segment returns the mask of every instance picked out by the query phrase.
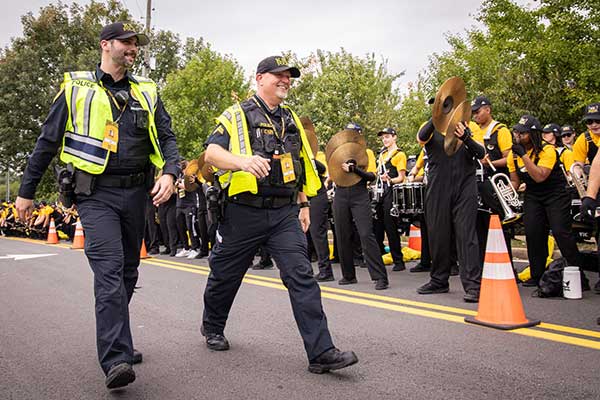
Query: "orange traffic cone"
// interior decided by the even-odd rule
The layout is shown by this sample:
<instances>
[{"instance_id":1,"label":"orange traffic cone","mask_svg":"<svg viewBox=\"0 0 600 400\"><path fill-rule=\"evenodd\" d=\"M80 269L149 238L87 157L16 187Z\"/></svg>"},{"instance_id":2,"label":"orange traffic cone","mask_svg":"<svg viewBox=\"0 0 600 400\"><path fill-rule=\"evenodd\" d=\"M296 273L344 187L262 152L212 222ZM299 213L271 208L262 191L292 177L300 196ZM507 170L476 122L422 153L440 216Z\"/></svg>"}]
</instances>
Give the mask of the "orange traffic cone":
<instances>
[{"instance_id":1,"label":"orange traffic cone","mask_svg":"<svg viewBox=\"0 0 600 400\"><path fill-rule=\"evenodd\" d=\"M60 242L59 241L55 225L54 218L51 218L51 220L48 231L47 244L57 244Z\"/></svg>"},{"instance_id":2,"label":"orange traffic cone","mask_svg":"<svg viewBox=\"0 0 600 400\"><path fill-rule=\"evenodd\" d=\"M144 259L151 258L147 253L147 252L144 240L142 240L141 248L140 253L140 259Z\"/></svg>"},{"instance_id":3,"label":"orange traffic cone","mask_svg":"<svg viewBox=\"0 0 600 400\"><path fill-rule=\"evenodd\" d=\"M78 219L76 224L76 228L72 246L71 245L71 249L83 249L84 247L84 240L85 242L83 228L79 218Z\"/></svg>"},{"instance_id":4,"label":"orange traffic cone","mask_svg":"<svg viewBox=\"0 0 600 400\"><path fill-rule=\"evenodd\" d=\"M475 317L466 317L465 321L499 329L508 330L533 326L539 324L540 320L530 320L526 318L505 242L500 221L498 215L491 215L490 222L480 293L478 312Z\"/></svg>"},{"instance_id":5,"label":"orange traffic cone","mask_svg":"<svg viewBox=\"0 0 600 400\"><path fill-rule=\"evenodd\" d=\"M416 251L421 251L421 247L422 243L421 234L420 228L416 227L416 226L411 224L409 234L408 247Z\"/></svg>"}]
</instances>

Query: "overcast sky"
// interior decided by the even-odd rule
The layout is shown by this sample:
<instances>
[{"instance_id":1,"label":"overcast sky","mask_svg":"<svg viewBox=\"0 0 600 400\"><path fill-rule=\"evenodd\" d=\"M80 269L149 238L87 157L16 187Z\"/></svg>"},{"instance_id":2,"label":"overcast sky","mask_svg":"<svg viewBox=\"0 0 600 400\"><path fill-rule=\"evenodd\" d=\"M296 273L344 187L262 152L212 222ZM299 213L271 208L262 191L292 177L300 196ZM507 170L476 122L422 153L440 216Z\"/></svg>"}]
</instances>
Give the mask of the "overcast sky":
<instances>
[{"instance_id":1,"label":"overcast sky","mask_svg":"<svg viewBox=\"0 0 600 400\"><path fill-rule=\"evenodd\" d=\"M303 58L317 49L337 51L342 47L355 55L361 56L372 52L380 59L387 59L390 73L407 72L398 84L403 88L427 67L429 55L448 49L445 35L460 33L476 25L475 16L483 0L456 0L452 2L439 0L397 1L316 0L265 2L223 0L219 1L168 0L152 0L153 7L152 24L154 28L168 30L178 33L182 40L186 37L203 37L219 52L233 55L244 68L247 76L253 73L259 60L289 49ZM40 0L5 1L0 18L0 44L3 48L10 43L10 38L22 35L20 17L29 11L39 16L39 8L53 2ZM120 0L137 21L144 23L146 0ZM532 0L518 0L519 4L529 4ZM81 0L77 3L86 4L90 1Z\"/></svg>"}]
</instances>

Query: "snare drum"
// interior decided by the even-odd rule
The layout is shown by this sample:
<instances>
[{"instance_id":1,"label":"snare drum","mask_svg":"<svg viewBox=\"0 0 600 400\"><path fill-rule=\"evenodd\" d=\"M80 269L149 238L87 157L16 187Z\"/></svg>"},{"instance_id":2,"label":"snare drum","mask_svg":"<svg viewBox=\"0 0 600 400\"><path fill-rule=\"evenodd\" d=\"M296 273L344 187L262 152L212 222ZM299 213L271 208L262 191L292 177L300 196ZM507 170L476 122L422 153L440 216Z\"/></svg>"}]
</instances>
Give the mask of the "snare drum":
<instances>
[{"instance_id":1,"label":"snare drum","mask_svg":"<svg viewBox=\"0 0 600 400\"><path fill-rule=\"evenodd\" d=\"M414 182L410 183L404 183L393 185L393 209L397 210L399 214L418 215L423 214L424 212L425 184L421 182Z\"/></svg>"}]
</instances>

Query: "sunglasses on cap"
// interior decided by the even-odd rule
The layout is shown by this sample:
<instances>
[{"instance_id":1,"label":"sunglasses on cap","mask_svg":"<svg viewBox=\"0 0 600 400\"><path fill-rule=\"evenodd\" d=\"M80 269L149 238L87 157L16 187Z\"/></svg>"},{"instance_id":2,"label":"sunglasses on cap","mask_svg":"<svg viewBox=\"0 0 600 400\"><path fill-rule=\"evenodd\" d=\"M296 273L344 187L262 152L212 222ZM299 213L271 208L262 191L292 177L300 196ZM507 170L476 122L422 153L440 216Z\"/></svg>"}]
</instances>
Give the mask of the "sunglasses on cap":
<instances>
[{"instance_id":1,"label":"sunglasses on cap","mask_svg":"<svg viewBox=\"0 0 600 400\"><path fill-rule=\"evenodd\" d=\"M588 125L591 125L595 123L598 124L600 124L600 119L588 119L584 122Z\"/></svg>"}]
</instances>

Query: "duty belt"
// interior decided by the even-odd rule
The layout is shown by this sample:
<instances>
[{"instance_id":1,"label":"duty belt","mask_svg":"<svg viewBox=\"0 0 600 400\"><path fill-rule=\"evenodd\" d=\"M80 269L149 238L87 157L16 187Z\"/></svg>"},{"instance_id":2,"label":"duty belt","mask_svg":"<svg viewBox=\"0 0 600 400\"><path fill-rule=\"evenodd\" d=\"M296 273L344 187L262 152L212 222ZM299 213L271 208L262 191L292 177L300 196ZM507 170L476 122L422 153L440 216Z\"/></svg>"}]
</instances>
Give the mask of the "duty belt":
<instances>
[{"instance_id":1,"label":"duty belt","mask_svg":"<svg viewBox=\"0 0 600 400\"><path fill-rule=\"evenodd\" d=\"M146 176L145 172L138 172L140 173L125 175L99 175L96 177L95 184L98 186L113 187L126 188L138 186L145 184Z\"/></svg>"},{"instance_id":2,"label":"duty belt","mask_svg":"<svg viewBox=\"0 0 600 400\"><path fill-rule=\"evenodd\" d=\"M278 197L280 196L259 196L244 192L228 198L227 202L228 201L232 203L244 205L256 208L264 208L269 209L280 208L291 204L295 201L294 196Z\"/></svg>"}]
</instances>

